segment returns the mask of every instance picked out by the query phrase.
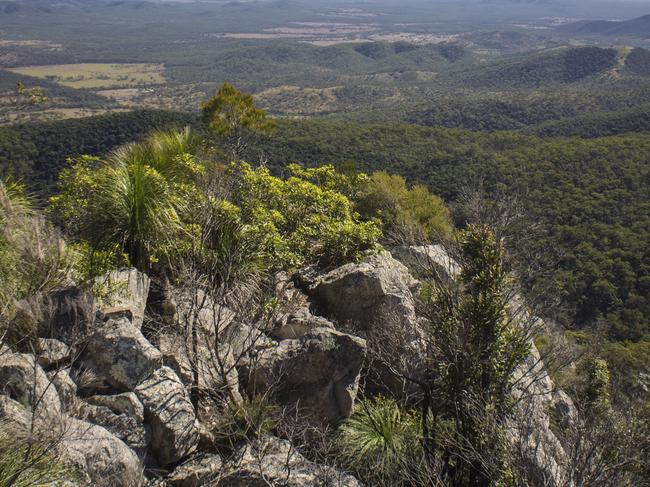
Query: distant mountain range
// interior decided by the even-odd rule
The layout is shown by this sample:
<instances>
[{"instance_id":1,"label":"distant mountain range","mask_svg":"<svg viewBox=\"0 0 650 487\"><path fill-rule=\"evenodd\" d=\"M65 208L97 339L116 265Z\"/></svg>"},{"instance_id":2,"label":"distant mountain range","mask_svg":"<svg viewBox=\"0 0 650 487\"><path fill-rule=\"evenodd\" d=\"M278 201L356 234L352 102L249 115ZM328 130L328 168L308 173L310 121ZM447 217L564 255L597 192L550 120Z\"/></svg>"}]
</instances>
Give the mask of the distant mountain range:
<instances>
[{"instance_id":1,"label":"distant mountain range","mask_svg":"<svg viewBox=\"0 0 650 487\"><path fill-rule=\"evenodd\" d=\"M583 21L558 27L559 31L567 33L589 35L622 36L630 36L646 38L650 38L650 14L633 19L624 21Z\"/></svg>"}]
</instances>

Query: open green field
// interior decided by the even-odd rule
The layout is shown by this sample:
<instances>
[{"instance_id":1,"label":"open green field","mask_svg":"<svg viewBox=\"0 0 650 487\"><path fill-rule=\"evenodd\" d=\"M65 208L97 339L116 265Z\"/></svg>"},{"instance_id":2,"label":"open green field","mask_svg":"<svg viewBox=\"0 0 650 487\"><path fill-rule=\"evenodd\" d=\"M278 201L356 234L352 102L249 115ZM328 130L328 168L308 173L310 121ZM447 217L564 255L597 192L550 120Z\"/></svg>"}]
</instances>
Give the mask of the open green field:
<instances>
[{"instance_id":1,"label":"open green field","mask_svg":"<svg viewBox=\"0 0 650 487\"><path fill-rule=\"evenodd\" d=\"M166 81L162 75L163 64L128 63L116 64L89 63L91 64L71 64L28 66L12 68L9 70L21 75L44 79L66 86L74 88L105 88L135 86L145 84L162 84Z\"/></svg>"}]
</instances>

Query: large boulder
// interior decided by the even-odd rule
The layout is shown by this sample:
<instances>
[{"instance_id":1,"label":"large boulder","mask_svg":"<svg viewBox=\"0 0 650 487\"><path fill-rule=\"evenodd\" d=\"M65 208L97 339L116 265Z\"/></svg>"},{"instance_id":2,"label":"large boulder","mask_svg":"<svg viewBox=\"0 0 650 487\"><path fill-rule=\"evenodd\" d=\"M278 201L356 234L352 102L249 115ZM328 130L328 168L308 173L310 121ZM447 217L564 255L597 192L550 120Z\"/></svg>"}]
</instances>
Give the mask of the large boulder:
<instances>
[{"instance_id":1,"label":"large boulder","mask_svg":"<svg viewBox=\"0 0 650 487\"><path fill-rule=\"evenodd\" d=\"M373 360L366 383L372 392L402 394L406 388L415 387L410 383L406 384L401 375L417 376L426 353L426 344L422 327L416 315L414 294L419 292L419 282L414 279L405 266L395 259L387 252L368 256L363 262L344 265L322 276L316 277L311 291L317 308L327 316L357 333L368 340L369 353Z\"/></svg>"},{"instance_id":2,"label":"large boulder","mask_svg":"<svg viewBox=\"0 0 650 487\"><path fill-rule=\"evenodd\" d=\"M61 416L45 418L37 416L33 418L31 413L19 403L4 396L0 396L0 420L28 434L38 445L42 445L57 462L61 462L75 472L79 481L84 485L127 487L136 487L142 485L142 468L138 457L121 441L103 428L77 419ZM66 483L64 485L78 485Z\"/></svg>"},{"instance_id":3,"label":"large boulder","mask_svg":"<svg viewBox=\"0 0 650 487\"><path fill-rule=\"evenodd\" d=\"M137 453L143 456L146 451L150 438L150 431L143 423L141 419L125 413L116 412L105 406L91 404L80 399L74 414L77 418L102 427L121 440Z\"/></svg>"},{"instance_id":4,"label":"large boulder","mask_svg":"<svg viewBox=\"0 0 650 487\"><path fill-rule=\"evenodd\" d=\"M299 409L308 416L320 421L331 422L347 417L351 412L356 397L360 372L366 354L366 344L364 339L339 332L331 328L318 328L309 331L299 338L282 340L274 347L261 351L258 358L245 373L248 380L249 393L272 391L279 402Z\"/></svg>"},{"instance_id":5,"label":"large boulder","mask_svg":"<svg viewBox=\"0 0 650 487\"><path fill-rule=\"evenodd\" d=\"M68 412L74 408L76 403L77 389L78 391L77 385L71 378L69 369L58 369L47 372L48 378L56 389L60 400L62 409L64 412Z\"/></svg>"},{"instance_id":6,"label":"large boulder","mask_svg":"<svg viewBox=\"0 0 650 487\"><path fill-rule=\"evenodd\" d=\"M31 416L25 407L17 401L13 400L6 396L0 394L0 420L9 427L17 427L24 431L29 431L31 422Z\"/></svg>"},{"instance_id":7,"label":"large boulder","mask_svg":"<svg viewBox=\"0 0 650 487\"><path fill-rule=\"evenodd\" d=\"M292 312L282 315L275 323L273 328L270 333L272 337L278 340L291 339L299 338L305 335L315 328L334 328L334 325L328 320L322 317L313 315L308 308L304 307Z\"/></svg>"},{"instance_id":8,"label":"large boulder","mask_svg":"<svg viewBox=\"0 0 650 487\"><path fill-rule=\"evenodd\" d=\"M121 314L127 312L131 318L133 325L139 329L142 327L147 299L149 293L150 283L149 277L133 268L127 268L110 272L96 280L97 285L104 287L105 291L104 293L107 297L102 300L99 307L102 312L109 317L115 314Z\"/></svg>"},{"instance_id":9,"label":"large boulder","mask_svg":"<svg viewBox=\"0 0 650 487\"><path fill-rule=\"evenodd\" d=\"M154 372L150 377L138 385L135 392L144 407L145 420L152 428L152 440L150 444L150 448L159 463L163 466L180 461L195 450L199 439L198 423L193 405L183 384L173 370L168 367L162 367Z\"/></svg>"},{"instance_id":10,"label":"large boulder","mask_svg":"<svg viewBox=\"0 0 650 487\"><path fill-rule=\"evenodd\" d=\"M81 481L86 485L125 487L136 487L143 484L142 466L138 456L119 439L104 428L75 418L67 418L51 432L59 438L56 444L56 450L62 461L76 471Z\"/></svg>"},{"instance_id":11,"label":"large boulder","mask_svg":"<svg viewBox=\"0 0 650 487\"><path fill-rule=\"evenodd\" d=\"M161 353L156 349L128 319L122 317L115 320L109 320L94 332L88 341L81 360L83 367L91 371L100 379L104 381L117 391L129 391L134 389L136 385L148 377L157 369L162 366L163 360Z\"/></svg>"},{"instance_id":12,"label":"large boulder","mask_svg":"<svg viewBox=\"0 0 650 487\"><path fill-rule=\"evenodd\" d=\"M397 246L390 249L391 255L407 267L415 276L424 277L436 276L444 278L454 278L458 276L461 269L457 262L453 259L442 245L423 245L421 246Z\"/></svg>"},{"instance_id":13,"label":"large boulder","mask_svg":"<svg viewBox=\"0 0 650 487\"><path fill-rule=\"evenodd\" d=\"M226 470L218 482L212 484L221 487L267 487L271 485L281 485L285 487L360 487L360 483L353 477L326 466L319 465L307 460L287 441L272 437L265 437L244 447L237 457L239 461L226 466Z\"/></svg>"},{"instance_id":14,"label":"large boulder","mask_svg":"<svg viewBox=\"0 0 650 487\"><path fill-rule=\"evenodd\" d=\"M33 355L14 353L5 353L0 356L0 393L14 400L36 412L37 416L54 417L61 414L61 403L56 389L38 363Z\"/></svg>"},{"instance_id":15,"label":"large boulder","mask_svg":"<svg viewBox=\"0 0 650 487\"><path fill-rule=\"evenodd\" d=\"M130 392L112 395L98 395L92 396L86 399L86 402L93 405L106 407L116 414L124 414L134 418L137 422L142 423L144 420L144 408L142 404L135 393Z\"/></svg>"},{"instance_id":16,"label":"large boulder","mask_svg":"<svg viewBox=\"0 0 650 487\"><path fill-rule=\"evenodd\" d=\"M218 480L223 474L223 463L219 455L207 454L195 457L177 467L166 480L165 486L170 487L200 487L213 485L217 485Z\"/></svg>"},{"instance_id":17,"label":"large boulder","mask_svg":"<svg viewBox=\"0 0 650 487\"><path fill-rule=\"evenodd\" d=\"M38 362L42 367L47 368L61 365L69 361L71 353L71 348L66 344L56 339L39 338L34 341L34 349L37 356Z\"/></svg>"},{"instance_id":18,"label":"large boulder","mask_svg":"<svg viewBox=\"0 0 650 487\"><path fill-rule=\"evenodd\" d=\"M416 320L413 293L418 291L419 284L409 273L408 269L386 252L367 257L362 263L351 263L338 268L318 278L313 294L317 304L326 316L359 330L365 331L384 326L389 322L412 327Z\"/></svg>"}]
</instances>

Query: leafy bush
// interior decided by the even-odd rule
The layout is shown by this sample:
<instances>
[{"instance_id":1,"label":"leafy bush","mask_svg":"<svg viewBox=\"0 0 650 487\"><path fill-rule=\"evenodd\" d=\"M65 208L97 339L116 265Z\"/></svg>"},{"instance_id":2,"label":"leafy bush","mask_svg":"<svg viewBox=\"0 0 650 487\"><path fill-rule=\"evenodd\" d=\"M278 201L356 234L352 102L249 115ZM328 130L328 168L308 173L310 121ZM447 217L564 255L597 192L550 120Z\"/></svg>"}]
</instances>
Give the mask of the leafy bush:
<instances>
[{"instance_id":1,"label":"leafy bush","mask_svg":"<svg viewBox=\"0 0 650 487\"><path fill-rule=\"evenodd\" d=\"M231 169L237 189L232 201L241 209L240 219L247 227L247 234L258 243L275 267L294 267L305 264L335 265L359 258L362 251L373 248L381 234L376 222L364 221L353 210L351 201L343 194L337 191L342 183L324 176L333 172L331 166L315 169L302 169L293 165L289 169L293 173L288 179L282 179L271 175L267 167L252 168L248 163L232 164ZM306 179L319 179L319 185Z\"/></svg>"},{"instance_id":2,"label":"leafy bush","mask_svg":"<svg viewBox=\"0 0 650 487\"><path fill-rule=\"evenodd\" d=\"M51 198L51 210L73 237L80 241L89 243L94 252L114 252L117 245L127 256L131 264L142 270L147 270L156 259L177 250L181 240L187 236L188 230L184 225L183 216L198 196L192 180L204 170L192 154L196 153L199 140L187 129L179 132L160 132L152 135L142 143L126 145L114 151L108 159L102 160L96 157L83 156L75 160L72 167L62 172L60 180L61 193Z\"/></svg>"},{"instance_id":3,"label":"leafy bush","mask_svg":"<svg viewBox=\"0 0 650 487\"><path fill-rule=\"evenodd\" d=\"M372 174L358 197L358 209L365 218L378 218L383 222L385 238L391 243L416 243L427 242L451 235L452 231L448 210L441 198L430 193L425 185L418 184L409 189L404 178L398 175L392 175L380 170Z\"/></svg>"}]
</instances>

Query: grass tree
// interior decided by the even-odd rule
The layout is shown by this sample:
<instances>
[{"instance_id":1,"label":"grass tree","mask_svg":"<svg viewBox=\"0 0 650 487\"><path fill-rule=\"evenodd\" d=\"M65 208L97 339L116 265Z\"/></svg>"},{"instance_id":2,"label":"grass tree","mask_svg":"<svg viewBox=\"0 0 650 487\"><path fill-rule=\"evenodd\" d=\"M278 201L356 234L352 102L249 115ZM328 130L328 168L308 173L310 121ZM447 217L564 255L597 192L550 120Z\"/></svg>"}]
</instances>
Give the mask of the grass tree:
<instances>
[{"instance_id":1,"label":"grass tree","mask_svg":"<svg viewBox=\"0 0 650 487\"><path fill-rule=\"evenodd\" d=\"M128 258L128 262L143 271L147 271L155 260L178 248L179 242L190 234L182 218L198 194L194 180L204 170L195 157L201 143L189 129L176 132L156 132L142 142L122 146L105 159L83 156L74 160L72 166L63 172L60 179L60 193L51 198L51 208L65 228L73 237L89 243L95 257L107 254L116 255L122 253Z\"/></svg>"}]
</instances>

